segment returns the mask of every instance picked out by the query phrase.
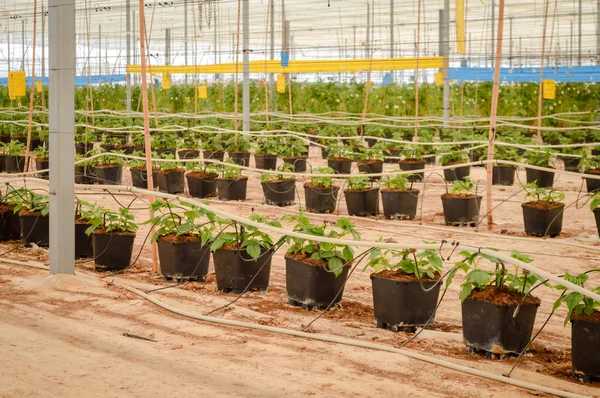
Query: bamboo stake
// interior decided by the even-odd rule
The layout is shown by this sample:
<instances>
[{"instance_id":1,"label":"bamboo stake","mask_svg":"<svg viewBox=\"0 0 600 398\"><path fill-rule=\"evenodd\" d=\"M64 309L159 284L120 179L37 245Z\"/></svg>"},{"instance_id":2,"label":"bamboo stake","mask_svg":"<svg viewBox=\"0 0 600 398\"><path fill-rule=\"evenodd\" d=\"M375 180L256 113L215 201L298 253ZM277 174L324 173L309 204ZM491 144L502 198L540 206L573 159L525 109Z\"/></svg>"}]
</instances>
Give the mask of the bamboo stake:
<instances>
[{"instance_id":1,"label":"bamboo stake","mask_svg":"<svg viewBox=\"0 0 600 398\"><path fill-rule=\"evenodd\" d=\"M148 190L152 191L154 189L153 182L153 170L151 148L151 139L149 131L150 127L149 115L148 94L146 66L146 46L145 33L146 29L145 25L144 6L144 0L139 0L140 42L141 68L141 89L143 109L145 147L146 169ZM160 272L156 243L152 243L153 272ZM154 217L153 211L150 208L150 218ZM153 227L151 233L153 233Z\"/></svg>"},{"instance_id":2,"label":"bamboo stake","mask_svg":"<svg viewBox=\"0 0 600 398\"><path fill-rule=\"evenodd\" d=\"M27 172L29 167L30 152L31 140L32 126L33 120L33 111L35 92L35 71L36 41L37 13L37 0L34 0L33 21L33 39L32 60L32 64L30 96L29 119L28 124L27 141L25 154L25 158L24 171Z\"/></svg>"},{"instance_id":3,"label":"bamboo stake","mask_svg":"<svg viewBox=\"0 0 600 398\"><path fill-rule=\"evenodd\" d=\"M502 46L504 19L504 0L500 0L499 7L499 13L497 33L497 43L493 85L492 100L490 122L488 153L487 176L486 202L488 229L492 229L493 219L492 213L493 203L492 187L493 177L493 162L495 154L496 123L498 103L500 74L502 55Z\"/></svg>"},{"instance_id":4,"label":"bamboo stake","mask_svg":"<svg viewBox=\"0 0 600 398\"><path fill-rule=\"evenodd\" d=\"M415 124L413 141L418 141L419 117L419 59L420 33L421 11L421 0L418 0L417 25L417 36L415 46L416 49L415 54L416 61L415 76Z\"/></svg>"},{"instance_id":5,"label":"bamboo stake","mask_svg":"<svg viewBox=\"0 0 600 398\"><path fill-rule=\"evenodd\" d=\"M540 75L538 93L538 101L537 124L537 137L536 139L538 144L543 143L542 132L541 133L542 125L542 116L543 94L543 75L544 67L545 47L546 37L547 21L549 5L549 0L545 0L545 14L543 28L541 58Z\"/></svg>"},{"instance_id":6,"label":"bamboo stake","mask_svg":"<svg viewBox=\"0 0 600 398\"><path fill-rule=\"evenodd\" d=\"M367 80L365 90L364 100L363 107L363 111L361 117L361 136L364 136L364 125L368 109L368 105L370 90L372 74L373 56L373 45L374 41L373 39L374 33L373 29L374 21L374 0L372 4L371 19L368 23L367 28L371 30L370 41L367 45L370 50L369 57L370 61L369 68L367 72Z\"/></svg>"}]
</instances>

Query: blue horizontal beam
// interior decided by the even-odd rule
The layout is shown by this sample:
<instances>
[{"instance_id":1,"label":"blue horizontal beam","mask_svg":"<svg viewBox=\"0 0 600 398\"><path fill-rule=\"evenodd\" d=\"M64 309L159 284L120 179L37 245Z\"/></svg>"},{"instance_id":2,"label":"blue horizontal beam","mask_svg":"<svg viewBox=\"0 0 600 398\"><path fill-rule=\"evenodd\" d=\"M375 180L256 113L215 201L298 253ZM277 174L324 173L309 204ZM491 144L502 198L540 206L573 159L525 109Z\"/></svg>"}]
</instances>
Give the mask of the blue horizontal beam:
<instances>
[{"instance_id":1,"label":"blue horizontal beam","mask_svg":"<svg viewBox=\"0 0 600 398\"><path fill-rule=\"evenodd\" d=\"M94 75L90 77L86 76L76 76L74 81L76 86L83 86L88 85L90 81L94 84L124 83L126 80L126 74L118 74L116 75ZM37 81L41 81L44 86L48 86L48 77L43 78L37 77L34 79ZM8 86L8 78L0 78L0 86ZM26 81L27 88L31 86L31 78L27 76Z\"/></svg>"},{"instance_id":2,"label":"blue horizontal beam","mask_svg":"<svg viewBox=\"0 0 600 398\"><path fill-rule=\"evenodd\" d=\"M544 80L554 80L558 83L569 82L579 82L596 83L600 82L600 66L576 66L572 67L548 67L544 68ZM493 81L494 68L459 67L459 68L449 68L448 75L448 79L456 81ZM540 67L534 67L532 68L501 68L500 79L501 82L528 82L539 83L540 75Z\"/></svg>"}]
</instances>

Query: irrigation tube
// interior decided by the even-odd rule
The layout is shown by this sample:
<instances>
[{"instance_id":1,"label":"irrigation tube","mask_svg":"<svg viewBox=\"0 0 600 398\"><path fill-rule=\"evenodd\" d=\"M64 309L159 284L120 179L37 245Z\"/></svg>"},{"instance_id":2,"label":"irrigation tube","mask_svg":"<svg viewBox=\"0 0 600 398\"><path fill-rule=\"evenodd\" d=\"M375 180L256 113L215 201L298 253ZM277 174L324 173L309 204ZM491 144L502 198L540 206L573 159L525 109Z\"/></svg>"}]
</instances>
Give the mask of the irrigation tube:
<instances>
[{"instance_id":1,"label":"irrigation tube","mask_svg":"<svg viewBox=\"0 0 600 398\"><path fill-rule=\"evenodd\" d=\"M219 318L197 314L174 307L162 302L154 297L119 281L113 280L112 284L139 296L161 308L175 314L205 322L240 328L250 329L320 341L393 353L475 376L534 391L538 391L566 398L581 398L585 396L506 377L472 368L404 349L331 335L306 332L245 322ZM40 269L48 270L48 267L40 263L28 263L0 258L0 262L25 266ZM83 273L87 277L98 279L96 275Z\"/></svg>"}]
</instances>

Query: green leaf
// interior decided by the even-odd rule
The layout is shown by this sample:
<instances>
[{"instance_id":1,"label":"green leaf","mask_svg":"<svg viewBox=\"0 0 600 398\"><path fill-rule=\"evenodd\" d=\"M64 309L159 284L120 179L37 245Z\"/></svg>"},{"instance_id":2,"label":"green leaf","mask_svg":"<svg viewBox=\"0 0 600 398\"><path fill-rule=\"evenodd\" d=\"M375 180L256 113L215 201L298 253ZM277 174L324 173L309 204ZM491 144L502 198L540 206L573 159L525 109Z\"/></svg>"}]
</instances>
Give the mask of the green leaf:
<instances>
[{"instance_id":1,"label":"green leaf","mask_svg":"<svg viewBox=\"0 0 600 398\"><path fill-rule=\"evenodd\" d=\"M461 301L463 301L467 298L468 298L472 291L472 286L471 284L467 284L465 285L464 285L460 293L459 297Z\"/></svg>"},{"instance_id":2,"label":"green leaf","mask_svg":"<svg viewBox=\"0 0 600 398\"><path fill-rule=\"evenodd\" d=\"M255 260L259 258L261 253L261 248L259 244L254 241L249 244L246 248L247 253Z\"/></svg>"}]
</instances>

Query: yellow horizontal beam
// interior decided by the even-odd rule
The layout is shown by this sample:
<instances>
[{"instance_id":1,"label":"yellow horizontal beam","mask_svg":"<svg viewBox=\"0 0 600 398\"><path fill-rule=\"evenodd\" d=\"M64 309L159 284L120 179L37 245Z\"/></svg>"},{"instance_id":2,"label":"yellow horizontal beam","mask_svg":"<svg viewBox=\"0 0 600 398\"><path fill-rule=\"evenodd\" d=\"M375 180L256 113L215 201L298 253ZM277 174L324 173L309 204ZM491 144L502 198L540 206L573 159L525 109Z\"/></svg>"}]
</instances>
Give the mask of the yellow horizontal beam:
<instances>
[{"instance_id":1,"label":"yellow horizontal beam","mask_svg":"<svg viewBox=\"0 0 600 398\"><path fill-rule=\"evenodd\" d=\"M417 63L417 58L382 58L376 59L330 60L305 60L289 61L289 67L282 67L280 61L250 61L250 73L327 73L377 71L407 70L416 69ZM236 63L223 63L225 64L178 66L151 66L152 73L169 74L230 74L236 72ZM423 57L418 60L419 69L443 68L443 57ZM128 65L127 69L128 73L141 73L141 65ZM243 65L239 62L238 72L242 73Z\"/></svg>"}]
</instances>

